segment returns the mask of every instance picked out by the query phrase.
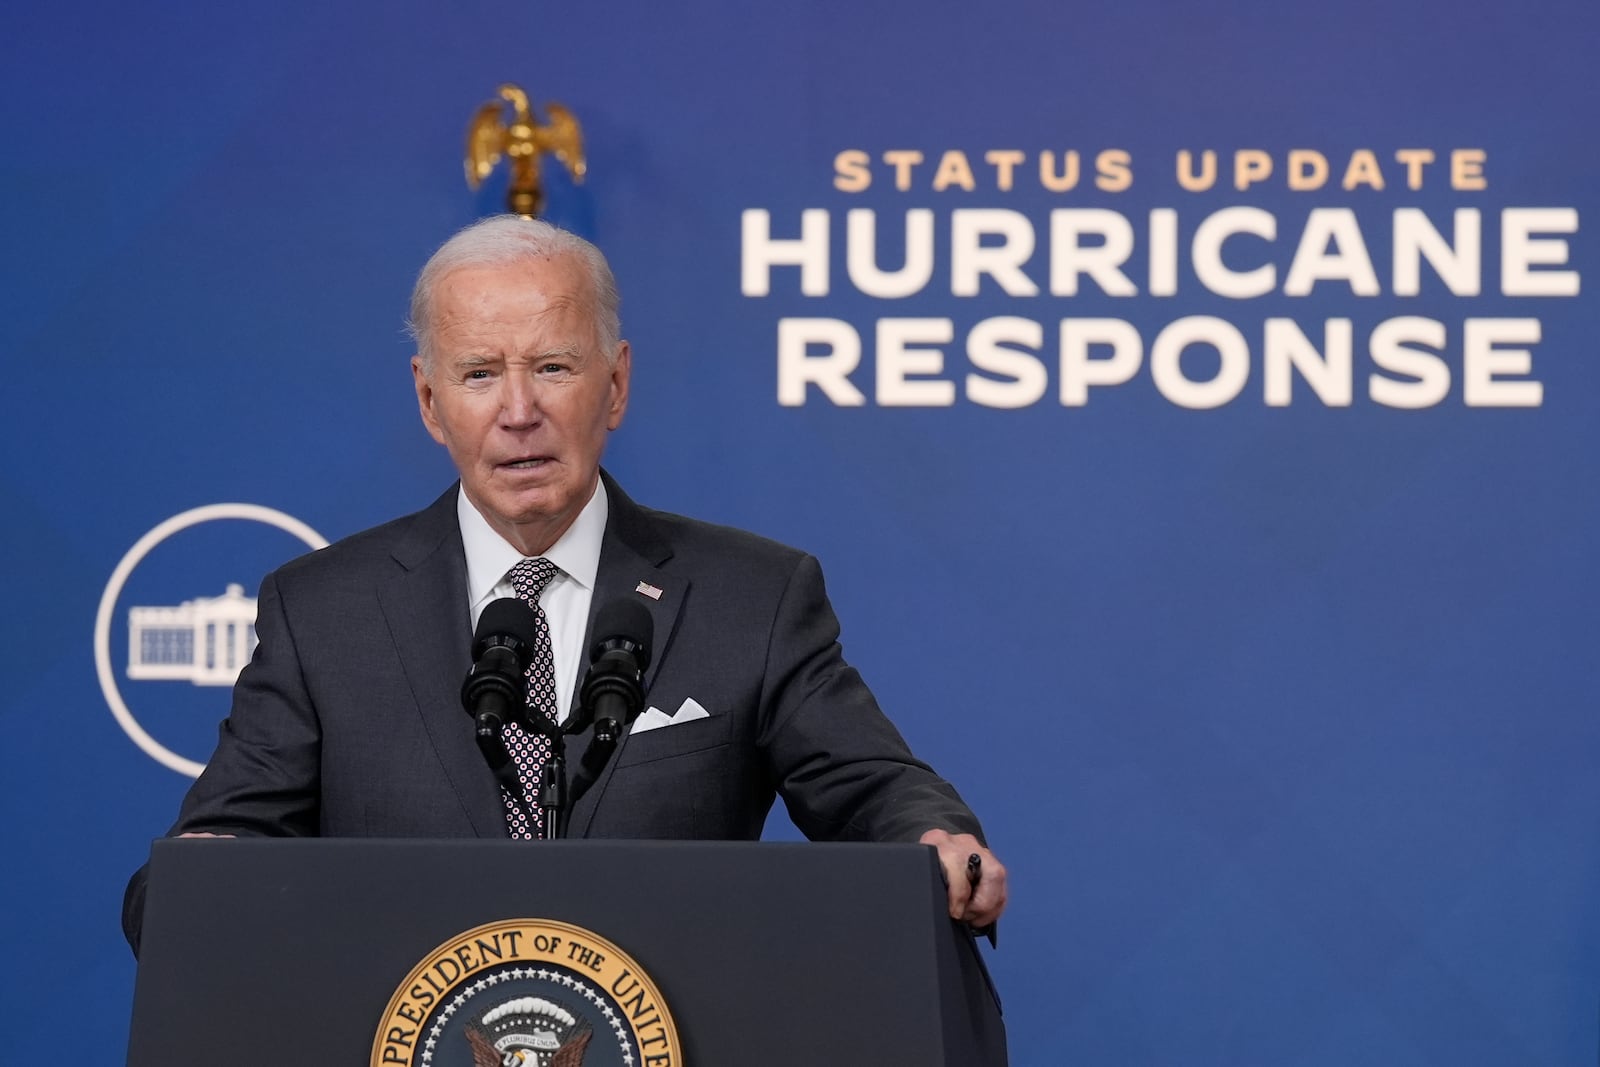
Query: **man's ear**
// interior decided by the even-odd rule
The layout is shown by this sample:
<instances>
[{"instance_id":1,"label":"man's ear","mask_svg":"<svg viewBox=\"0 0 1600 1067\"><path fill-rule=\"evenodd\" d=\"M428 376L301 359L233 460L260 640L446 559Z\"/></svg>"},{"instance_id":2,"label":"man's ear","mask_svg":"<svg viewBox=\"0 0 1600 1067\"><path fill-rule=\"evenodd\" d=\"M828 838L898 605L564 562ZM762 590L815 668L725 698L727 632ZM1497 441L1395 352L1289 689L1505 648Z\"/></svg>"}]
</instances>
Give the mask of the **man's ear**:
<instances>
[{"instance_id":1,"label":"man's ear","mask_svg":"<svg viewBox=\"0 0 1600 1067\"><path fill-rule=\"evenodd\" d=\"M429 374L420 355L415 355L411 362L415 388L422 420L432 437L440 444L445 444L443 433L433 409L434 391Z\"/></svg>"},{"instance_id":2,"label":"man's ear","mask_svg":"<svg viewBox=\"0 0 1600 1067\"><path fill-rule=\"evenodd\" d=\"M608 430L616 430L621 424L628 404L631 373L631 352L629 343L625 340L620 342L615 361L610 368L611 394L607 424Z\"/></svg>"}]
</instances>

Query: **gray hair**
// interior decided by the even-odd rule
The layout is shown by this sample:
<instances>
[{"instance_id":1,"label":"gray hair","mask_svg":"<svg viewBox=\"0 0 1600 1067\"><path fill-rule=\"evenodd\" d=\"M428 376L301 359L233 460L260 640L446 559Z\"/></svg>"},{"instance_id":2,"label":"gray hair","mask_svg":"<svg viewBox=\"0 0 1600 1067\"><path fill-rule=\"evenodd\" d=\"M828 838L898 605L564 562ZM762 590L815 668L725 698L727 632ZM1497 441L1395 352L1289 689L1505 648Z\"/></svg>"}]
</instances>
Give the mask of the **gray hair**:
<instances>
[{"instance_id":1,"label":"gray hair","mask_svg":"<svg viewBox=\"0 0 1600 1067\"><path fill-rule=\"evenodd\" d=\"M425 371L432 371L432 303L436 286L446 275L458 269L500 266L568 255L577 257L589 275L594 300L593 319L599 345L608 363L615 360L621 337L619 310L620 298L612 271L600 250L586 239L542 221L508 214L487 217L457 232L434 253L421 270L412 293L406 331L416 341Z\"/></svg>"}]
</instances>

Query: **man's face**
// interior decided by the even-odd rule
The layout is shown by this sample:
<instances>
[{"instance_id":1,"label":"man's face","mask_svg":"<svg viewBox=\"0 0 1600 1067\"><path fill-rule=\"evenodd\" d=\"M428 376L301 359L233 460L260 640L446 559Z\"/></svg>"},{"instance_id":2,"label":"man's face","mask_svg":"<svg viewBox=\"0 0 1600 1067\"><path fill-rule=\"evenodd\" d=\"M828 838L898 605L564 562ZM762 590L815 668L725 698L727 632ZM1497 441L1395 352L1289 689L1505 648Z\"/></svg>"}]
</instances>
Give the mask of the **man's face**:
<instances>
[{"instance_id":1,"label":"man's face","mask_svg":"<svg viewBox=\"0 0 1600 1067\"><path fill-rule=\"evenodd\" d=\"M526 555L539 555L569 527L592 493L607 433L620 425L627 405L631 359L627 343L620 343L612 363L599 348L590 280L579 259L567 255L491 267L466 267L447 274L437 283L431 308L432 366L425 367L419 355L411 362L422 418L433 437L448 449L468 497L494 529Z\"/></svg>"}]
</instances>

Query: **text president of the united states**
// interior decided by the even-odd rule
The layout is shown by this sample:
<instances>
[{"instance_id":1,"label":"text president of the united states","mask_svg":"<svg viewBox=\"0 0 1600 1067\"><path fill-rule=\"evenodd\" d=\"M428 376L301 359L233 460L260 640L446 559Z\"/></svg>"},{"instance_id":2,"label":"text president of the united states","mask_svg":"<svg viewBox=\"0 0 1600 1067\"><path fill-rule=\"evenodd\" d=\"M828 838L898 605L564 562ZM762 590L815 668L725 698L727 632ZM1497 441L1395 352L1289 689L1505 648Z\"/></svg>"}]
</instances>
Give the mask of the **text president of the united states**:
<instances>
[{"instance_id":1,"label":"text president of the united states","mask_svg":"<svg viewBox=\"0 0 1600 1067\"><path fill-rule=\"evenodd\" d=\"M805 835L823 840L920 841L936 848L948 881L950 915L980 926L995 921L1006 904L1006 871L984 844L979 823L951 786L914 757L842 653L819 567L809 555L752 535L636 505L599 465L606 438L622 423L629 399L631 351L620 335L616 284L602 254L587 241L543 223L507 215L482 221L446 241L422 270L412 299L415 391L425 428L448 451L461 479L428 508L291 562L263 579L258 602L259 645L240 677L213 757L184 800L173 835L524 836L534 829L487 769L459 700L475 623L487 603L518 594L537 606L545 664L534 711L563 722L572 710L595 610L616 598L637 598L653 617L653 656L644 679L655 729L633 728L569 812L568 837L755 839L776 795ZM136 945L143 904L143 873L130 884L123 922ZM579 732L566 739L570 755L590 739Z\"/></svg>"}]
</instances>

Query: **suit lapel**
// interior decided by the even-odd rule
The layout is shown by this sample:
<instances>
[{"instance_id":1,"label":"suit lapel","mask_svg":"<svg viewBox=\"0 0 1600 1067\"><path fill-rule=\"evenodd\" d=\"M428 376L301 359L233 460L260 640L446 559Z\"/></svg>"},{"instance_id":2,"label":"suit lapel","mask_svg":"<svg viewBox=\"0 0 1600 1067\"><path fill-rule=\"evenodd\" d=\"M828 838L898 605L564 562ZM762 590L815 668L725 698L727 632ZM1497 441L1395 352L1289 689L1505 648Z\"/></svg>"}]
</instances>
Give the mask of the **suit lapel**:
<instances>
[{"instance_id":1,"label":"suit lapel","mask_svg":"<svg viewBox=\"0 0 1600 1067\"><path fill-rule=\"evenodd\" d=\"M634 599L650 611L653 625L650 662L644 674L646 697L663 661L671 651L672 638L689 588L689 581L660 569L672 555L672 550L648 512L631 501L610 476L602 470L609 510L583 649L578 689L587 670L588 650L598 635L593 632L595 617L602 605L617 599ZM585 837L610 778L611 771L630 735L624 734L613 757L592 783L581 776L582 760L592 739L592 728L567 738L566 752L574 782L575 803L569 821L569 837ZM574 712L580 697L575 688Z\"/></svg>"},{"instance_id":2,"label":"suit lapel","mask_svg":"<svg viewBox=\"0 0 1600 1067\"><path fill-rule=\"evenodd\" d=\"M471 667L465 561L456 514L456 491L454 487L414 520L396 543L392 553L401 570L379 589L379 600L422 722L470 823L478 837L507 837L505 817L498 789L477 748L460 702L459 682Z\"/></svg>"}]
</instances>

